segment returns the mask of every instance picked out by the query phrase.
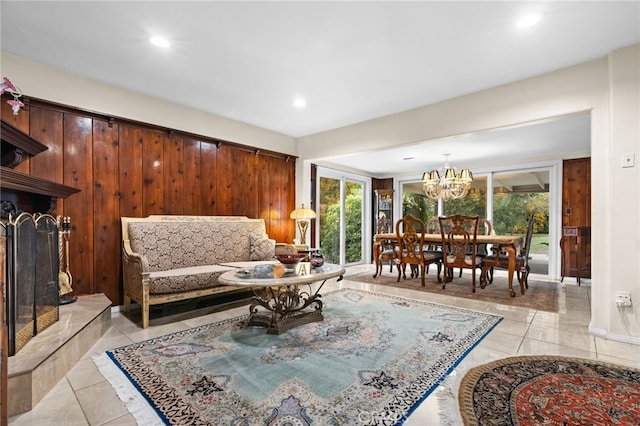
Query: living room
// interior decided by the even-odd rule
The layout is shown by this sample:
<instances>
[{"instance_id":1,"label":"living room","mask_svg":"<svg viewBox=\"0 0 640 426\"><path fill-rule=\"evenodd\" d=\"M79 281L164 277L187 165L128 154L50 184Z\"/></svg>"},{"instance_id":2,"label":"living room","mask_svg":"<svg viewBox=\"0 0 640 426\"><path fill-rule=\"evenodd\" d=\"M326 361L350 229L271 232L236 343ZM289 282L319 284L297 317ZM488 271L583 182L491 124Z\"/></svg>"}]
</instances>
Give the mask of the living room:
<instances>
[{"instance_id":1,"label":"living room","mask_svg":"<svg viewBox=\"0 0 640 426\"><path fill-rule=\"evenodd\" d=\"M404 111L311 134L291 136L175 103L144 95L89 78L5 51L3 41L2 74L9 77L28 97L53 103L100 115L126 119L254 148L252 155L259 155L258 150L282 154L276 161L286 168L296 164L279 178L285 185L290 176L295 176L295 184L278 213L285 216L297 205L311 203L311 165L325 158L384 149L424 141L428 141L587 112L591 118L592 202L592 247L591 316L588 328L593 335L637 345L640 338L639 325L633 312L621 317L613 301L616 291L629 291L633 300L640 300L638 281L638 240L640 236L637 219L640 215L638 168L619 168L621 154L637 151L639 135L638 114L638 68L640 45L620 46L596 58L518 81L469 93ZM97 283L95 273L85 277L88 293L102 291L119 300L117 283ZM269 233L279 239L292 239L295 232L293 222L285 219ZM76 257L73 264L79 268L96 261L97 257ZM75 240L84 240L94 228L92 224L85 232L72 235ZM111 245L116 253L110 260L119 260L119 245ZM79 212L72 217L79 224L86 219ZM172 88L177 99L181 97L180 88ZM117 237L117 228L110 228L111 238ZM61 168L55 172L60 176L65 176ZM242 214L236 210L226 214ZM84 189L95 183L91 180Z\"/></svg>"}]
</instances>

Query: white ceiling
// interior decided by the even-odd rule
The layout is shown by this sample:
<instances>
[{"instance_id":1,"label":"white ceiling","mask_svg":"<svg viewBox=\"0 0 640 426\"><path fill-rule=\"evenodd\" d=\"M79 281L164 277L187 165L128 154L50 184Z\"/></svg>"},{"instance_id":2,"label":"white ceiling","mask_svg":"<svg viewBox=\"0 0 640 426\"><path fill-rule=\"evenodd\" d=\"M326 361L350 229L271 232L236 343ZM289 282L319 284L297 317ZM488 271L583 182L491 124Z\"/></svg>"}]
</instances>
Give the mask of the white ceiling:
<instances>
[{"instance_id":1,"label":"white ceiling","mask_svg":"<svg viewBox=\"0 0 640 426\"><path fill-rule=\"evenodd\" d=\"M460 168L469 168L476 173L481 170L490 168L495 169L502 166L534 163L557 159L590 157L590 115L586 113L578 115L565 117L507 128L428 141L381 151L323 158L318 164L328 167L336 167L381 178L416 174L441 167L447 157L451 165Z\"/></svg>"},{"instance_id":2,"label":"white ceiling","mask_svg":"<svg viewBox=\"0 0 640 426\"><path fill-rule=\"evenodd\" d=\"M1 1L1 50L118 86L296 137L329 130L508 83L605 56L610 51L640 42L640 5L639 1L471 2L398 1L312 2L132 1ZM521 144L524 156L529 148L540 149L545 133L559 151L574 143L583 143L576 149L588 148L588 140L573 141L576 125L583 136L580 119L566 124L546 123L539 128L520 127L503 134L481 135L487 151L506 153L505 144ZM382 170L384 163L388 174L406 170L407 162L397 163L386 153L347 160L351 166L367 171ZM467 138L447 140L448 148L437 148L452 154L451 162L463 161ZM522 30L515 27L515 19L528 12L544 12L540 25ZM151 35L165 35L173 45L164 51L147 42ZM397 150L394 154L421 157L417 147ZM307 108L297 110L291 103L297 96L307 100ZM525 131L535 132L525 140L518 135ZM19 85L18 76L9 76Z\"/></svg>"}]
</instances>

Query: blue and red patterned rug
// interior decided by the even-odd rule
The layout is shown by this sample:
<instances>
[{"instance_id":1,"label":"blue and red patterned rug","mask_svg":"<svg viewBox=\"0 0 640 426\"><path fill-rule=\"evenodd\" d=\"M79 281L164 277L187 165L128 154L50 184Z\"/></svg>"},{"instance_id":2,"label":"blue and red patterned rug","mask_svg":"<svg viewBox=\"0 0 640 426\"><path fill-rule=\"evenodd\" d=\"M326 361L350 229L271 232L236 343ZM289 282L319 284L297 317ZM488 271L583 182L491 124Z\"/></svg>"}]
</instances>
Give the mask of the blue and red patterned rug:
<instances>
[{"instance_id":1,"label":"blue and red patterned rug","mask_svg":"<svg viewBox=\"0 0 640 426\"><path fill-rule=\"evenodd\" d=\"M640 425L640 370L592 360L554 356L521 356L502 359L470 369L461 381L458 397L464 425L602 425Z\"/></svg>"},{"instance_id":2,"label":"blue and red patterned rug","mask_svg":"<svg viewBox=\"0 0 640 426\"><path fill-rule=\"evenodd\" d=\"M416 407L422 402L485 335L501 321L500 316L353 289L341 289L323 295L325 321L300 326L280 335L268 335L263 328L247 326L248 315L238 317L133 344L110 351L95 359L97 365L127 405L139 424L294 425L402 424Z\"/></svg>"}]
</instances>

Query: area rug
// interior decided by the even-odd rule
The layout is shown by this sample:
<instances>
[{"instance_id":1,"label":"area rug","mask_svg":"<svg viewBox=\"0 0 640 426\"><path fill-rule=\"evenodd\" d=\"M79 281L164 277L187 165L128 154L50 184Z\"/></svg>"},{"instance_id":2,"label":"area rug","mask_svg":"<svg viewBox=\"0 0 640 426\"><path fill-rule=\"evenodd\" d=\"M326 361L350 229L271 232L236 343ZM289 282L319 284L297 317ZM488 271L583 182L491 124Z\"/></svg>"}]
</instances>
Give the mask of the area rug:
<instances>
[{"instance_id":1,"label":"area rug","mask_svg":"<svg viewBox=\"0 0 640 426\"><path fill-rule=\"evenodd\" d=\"M465 425L636 425L640 424L640 370L592 360L554 356L522 356L503 359L470 369L462 379L458 396L461 414Z\"/></svg>"},{"instance_id":2,"label":"area rug","mask_svg":"<svg viewBox=\"0 0 640 426\"><path fill-rule=\"evenodd\" d=\"M381 276L373 278L373 272L360 273L346 277L346 279L359 282L370 283L434 293L501 304L551 312L559 312L559 284L555 282L548 282L529 279L529 287L524 295L520 294L519 284L515 277L513 282L516 293L516 297L511 297L508 290L507 277L495 276L492 284L487 285L483 290L479 285L479 275L476 282L477 286L475 294L472 291L471 276L465 273L461 278L454 274L454 281L447 283L446 288L442 290L442 283L437 282L436 268L432 267L429 273L425 275L425 287L422 287L420 278L410 278L408 274L406 279L401 278L397 283L397 272L390 273L388 265L386 265Z\"/></svg>"},{"instance_id":3,"label":"area rug","mask_svg":"<svg viewBox=\"0 0 640 426\"><path fill-rule=\"evenodd\" d=\"M415 409L502 318L498 316L405 298L352 289L341 289L322 295L324 321L303 325L279 335L268 335L262 327L248 327L248 315L238 317L133 344L109 351L94 359L95 363L116 390L139 424L288 425L385 425L402 424Z\"/></svg>"}]
</instances>

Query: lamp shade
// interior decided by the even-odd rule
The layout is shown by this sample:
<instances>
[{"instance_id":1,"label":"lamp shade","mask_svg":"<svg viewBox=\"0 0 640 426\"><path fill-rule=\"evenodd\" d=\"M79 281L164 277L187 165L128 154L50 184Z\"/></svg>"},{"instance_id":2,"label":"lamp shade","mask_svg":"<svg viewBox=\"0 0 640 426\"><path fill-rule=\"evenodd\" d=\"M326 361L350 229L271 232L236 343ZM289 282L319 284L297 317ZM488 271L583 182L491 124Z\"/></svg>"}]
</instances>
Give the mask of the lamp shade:
<instances>
[{"instance_id":1,"label":"lamp shade","mask_svg":"<svg viewBox=\"0 0 640 426\"><path fill-rule=\"evenodd\" d=\"M316 214L314 210L307 208L306 209L303 203L301 207L301 208L295 210L291 212L290 217L292 219L312 219L316 218Z\"/></svg>"}]
</instances>

